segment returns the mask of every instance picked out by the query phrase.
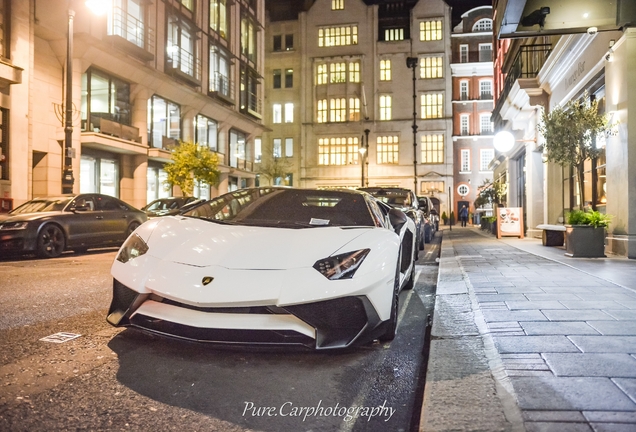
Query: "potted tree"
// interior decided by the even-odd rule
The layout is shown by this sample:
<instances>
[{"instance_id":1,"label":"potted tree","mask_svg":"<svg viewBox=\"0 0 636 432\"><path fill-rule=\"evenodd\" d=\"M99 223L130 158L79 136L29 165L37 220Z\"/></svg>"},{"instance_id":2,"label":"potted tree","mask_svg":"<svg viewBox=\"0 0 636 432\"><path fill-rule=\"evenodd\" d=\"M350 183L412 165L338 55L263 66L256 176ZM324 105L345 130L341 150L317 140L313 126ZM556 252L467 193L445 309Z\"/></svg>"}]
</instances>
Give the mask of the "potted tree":
<instances>
[{"instance_id":1,"label":"potted tree","mask_svg":"<svg viewBox=\"0 0 636 432\"><path fill-rule=\"evenodd\" d=\"M557 163L564 167L572 166L575 170L578 183L579 201L582 206L585 201L584 174L586 161L594 159L600 155L602 148L597 145L597 141L606 137L610 131L611 127L607 116L599 112L597 100L590 100L586 92L582 99L571 100L563 107L557 106L548 113L544 111L539 129L545 140L544 148L547 161ZM604 256L604 233L609 221L609 217L596 211L586 212L579 210L568 213L565 239L568 256ZM579 229L586 232L577 233Z\"/></svg>"},{"instance_id":2,"label":"potted tree","mask_svg":"<svg viewBox=\"0 0 636 432\"><path fill-rule=\"evenodd\" d=\"M605 230L609 224L611 216L592 210L588 211L576 210L567 214L566 224L565 240L566 246L566 256L575 257L604 257L604 248Z\"/></svg>"},{"instance_id":3,"label":"potted tree","mask_svg":"<svg viewBox=\"0 0 636 432\"><path fill-rule=\"evenodd\" d=\"M441 216L444 225L447 225L448 221L448 216L445 211L444 211Z\"/></svg>"}]
</instances>

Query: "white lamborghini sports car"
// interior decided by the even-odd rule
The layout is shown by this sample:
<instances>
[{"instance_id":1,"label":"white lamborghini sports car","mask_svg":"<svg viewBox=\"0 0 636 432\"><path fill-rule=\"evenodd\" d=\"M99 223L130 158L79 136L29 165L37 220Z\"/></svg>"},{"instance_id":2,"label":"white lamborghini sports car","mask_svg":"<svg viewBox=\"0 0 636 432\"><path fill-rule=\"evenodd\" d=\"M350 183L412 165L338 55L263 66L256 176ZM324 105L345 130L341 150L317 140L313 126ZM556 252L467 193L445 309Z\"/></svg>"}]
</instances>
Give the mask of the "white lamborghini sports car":
<instances>
[{"instance_id":1,"label":"white lamborghini sports car","mask_svg":"<svg viewBox=\"0 0 636 432\"><path fill-rule=\"evenodd\" d=\"M235 191L205 202L178 215L152 219L141 226L122 245L112 266L113 296L107 319L113 326L128 326L159 334L190 340L226 344L261 344L302 345L317 349L341 348L374 340L392 340L396 334L399 292L414 287L415 225L402 211L388 207L365 192L344 190L318 190L270 187L261 187Z\"/></svg>"}]
</instances>

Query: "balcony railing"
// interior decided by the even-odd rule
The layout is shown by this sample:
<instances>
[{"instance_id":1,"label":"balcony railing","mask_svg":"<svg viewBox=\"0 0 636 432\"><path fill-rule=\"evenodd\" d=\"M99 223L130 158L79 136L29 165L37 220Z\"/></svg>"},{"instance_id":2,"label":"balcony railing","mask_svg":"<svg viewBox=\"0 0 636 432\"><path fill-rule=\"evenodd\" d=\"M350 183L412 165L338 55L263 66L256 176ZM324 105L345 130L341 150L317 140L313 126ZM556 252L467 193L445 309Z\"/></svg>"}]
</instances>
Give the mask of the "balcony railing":
<instances>
[{"instance_id":1,"label":"balcony railing","mask_svg":"<svg viewBox=\"0 0 636 432\"><path fill-rule=\"evenodd\" d=\"M210 77L209 86L209 92L226 100L229 102L234 102L234 83L229 77L218 72L213 72Z\"/></svg>"},{"instance_id":2,"label":"balcony railing","mask_svg":"<svg viewBox=\"0 0 636 432\"><path fill-rule=\"evenodd\" d=\"M522 45L517 54L510 69L506 74L503 89L496 104L493 114L493 118L497 118L503 105L516 81L523 78L532 78L536 77L548 58L552 50L552 44L539 44L535 45Z\"/></svg>"},{"instance_id":3,"label":"balcony railing","mask_svg":"<svg viewBox=\"0 0 636 432\"><path fill-rule=\"evenodd\" d=\"M133 52L133 54L138 55L145 60L153 57L154 47L155 41L153 29L137 18L121 8L114 6L112 12L112 19L109 24L108 35L117 36L138 48L138 52Z\"/></svg>"},{"instance_id":4,"label":"balcony railing","mask_svg":"<svg viewBox=\"0 0 636 432\"><path fill-rule=\"evenodd\" d=\"M185 49L176 45L172 45L169 49L168 54L168 64L170 68L180 76L196 84L199 84L201 79L201 63L199 58L192 53Z\"/></svg>"},{"instance_id":5,"label":"balcony railing","mask_svg":"<svg viewBox=\"0 0 636 432\"><path fill-rule=\"evenodd\" d=\"M230 165L231 167L247 171L253 171L253 162L245 159L234 157L230 157Z\"/></svg>"}]
</instances>

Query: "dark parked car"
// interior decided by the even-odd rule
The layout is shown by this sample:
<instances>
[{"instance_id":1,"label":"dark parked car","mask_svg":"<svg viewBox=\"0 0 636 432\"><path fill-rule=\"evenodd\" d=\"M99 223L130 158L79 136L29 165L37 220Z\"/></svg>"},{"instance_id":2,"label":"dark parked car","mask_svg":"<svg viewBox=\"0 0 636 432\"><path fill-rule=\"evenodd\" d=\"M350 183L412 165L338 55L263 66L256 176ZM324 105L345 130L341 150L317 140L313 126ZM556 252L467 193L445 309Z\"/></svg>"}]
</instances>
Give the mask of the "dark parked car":
<instances>
[{"instance_id":1,"label":"dark parked car","mask_svg":"<svg viewBox=\"0 0 636 432\"><path fill-rule=\"evenodd\" d=\"M427 242L430 242L434 234L439 228L439 216L437 211L432 201L429 197L425 196L417 196L418 204L420 209L424 214L426 219L428 220L429 226L427 229Z\"/></svg>"},{"instance_id":2,"label":"dark parked car","mask_svg":"<svg viewBox=\"0 0 636 432\"><path fill-rule=\"evenodd\" d=\"M171 197L167 198L163 198L157 199L144 206L141 210L145 211L149 218L160 216L179 214L184 206L188 206L197 202L202 202L205 200L200 200L194 197Z\"/></svg>"},{"instance_id":3,"label":"dark parked car","mask_svg":"<svg viewBox=\"0 0 636 432\"><path fill-rule=\"evenodd\" d=\"M368 187L359 189L368 193L392 207L400 209L404 212L415 222L417 234L417 241L419 250L424 250L424 244L432 239L432 234L426 235L426 226L428 223L423 213L419 210L417 197L413 191L405 188L391 187Z\"/></svg>"},{"instance_id":4,"label":"dark parked car","mask_svg":"<svg viewBox=\"0 0 636 432\"><path fill-rule=\"evenodd\" d=\"M60 256L63 251L68 249L80 252L92 247L114 246L119 245L140 225L148 219L145 213L114 197L93 193L68 196L36 198L23 204L7 214L0 215L0 253L15 252L36 252L39 256L50 258Z\"/></svg>"}]
</instances>

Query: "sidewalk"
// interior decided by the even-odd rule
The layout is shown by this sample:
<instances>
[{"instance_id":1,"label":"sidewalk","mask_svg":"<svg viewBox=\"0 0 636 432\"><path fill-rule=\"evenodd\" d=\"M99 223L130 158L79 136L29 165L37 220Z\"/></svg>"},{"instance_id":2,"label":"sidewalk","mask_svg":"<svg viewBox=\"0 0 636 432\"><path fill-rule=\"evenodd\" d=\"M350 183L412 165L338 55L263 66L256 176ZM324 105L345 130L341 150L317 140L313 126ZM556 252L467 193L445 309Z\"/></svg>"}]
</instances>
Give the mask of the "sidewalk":
<instances>
[{"instance_id":1,"label":"sidewalk","mask_svg":"<svg viewBox=\"0 0 636 432\"><path fill-rule=\"evenodd\" d=\"M453 227L442 231L442 245L432 337L420 427L420 431L636 431L636 261L623 258L586 259L565 257L563 248L543 247L538 239L498 239L475 228Z\"/></svg>"}]
</instances>

